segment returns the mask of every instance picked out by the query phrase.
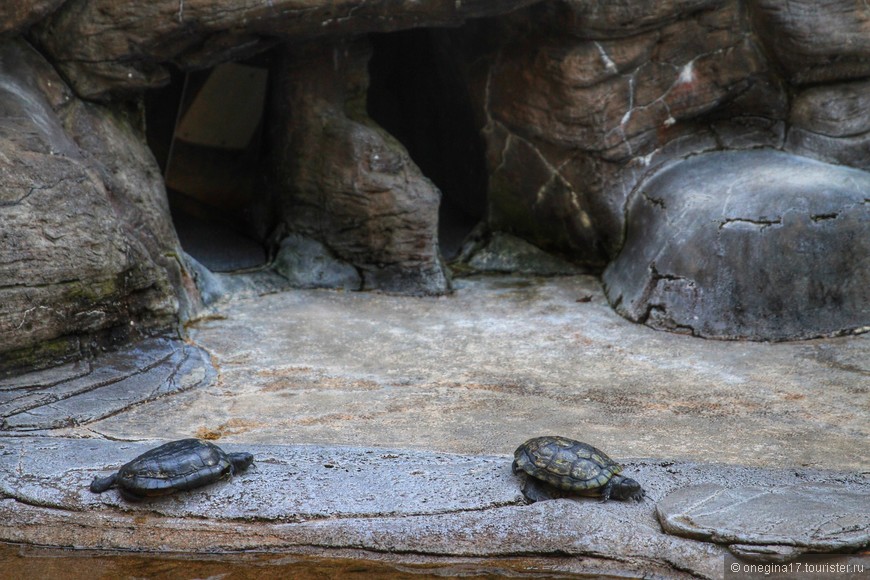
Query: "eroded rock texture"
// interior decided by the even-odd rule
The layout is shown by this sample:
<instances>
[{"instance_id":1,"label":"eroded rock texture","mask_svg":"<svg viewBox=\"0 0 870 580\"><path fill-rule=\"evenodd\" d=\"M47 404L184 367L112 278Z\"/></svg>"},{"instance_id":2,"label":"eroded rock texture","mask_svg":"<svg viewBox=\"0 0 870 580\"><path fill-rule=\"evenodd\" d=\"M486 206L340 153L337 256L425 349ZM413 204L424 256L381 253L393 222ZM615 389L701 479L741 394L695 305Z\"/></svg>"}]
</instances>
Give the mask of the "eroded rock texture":
<instances>
[{"instance_id":1,"label":"eroded rock texture","mask_svg":"<svg viewBox=\"0 0 870 580\"><path fill-rule=\"evenodd\" d=\"M0 34L10 35L25 30L31 25L37 22L61 6L65 0L16 0L5 2L0 6Z\"/></svg>"},{"instance_id":2,"label":"eroded rock texture","mask_svg":"<svg viewBox=\"0 0 870 580\"><path fill-rule=\"evenodd\" d=\"M445 292L448 284L440 259L437 242L437 221L440 192L418 169L400 143L369 119L365 109L368 76L365 69L371 50L365 41L330 43L323 42L287 50L279 64L274 113L276 122L272 130L278 200L282 219L288 229L323 242L342 259L356 266L362 273L363 287L410 293L437 294Z\"/></svg>"},{"instance_id":3,"label":"eroded rock texture","mask_svg":"<svg viewBox=\"0 0 870 580\"><path fill-rule=\"evenodd\" d=\"M171 327L199 300L183 268L161 176L142 140L140 105L144 89L164 84L172 66L186 72L253 55L272 63L268 112L261 121L268 133L256 206L275 212L256 224L274 255L287 235L311 241L316 253L293 263L295 283L321 285L328 276L297 271L324 255L342 265L342 286L375 289L421 294L444 293L450 284L437 247L440 191L428 178L449 180L453 204L476 209L484 239L497 242L509 234L571 263L569 270L601 272L611 263L608 285L620 311L634 320L708 336L787 339L845 331L866 325L866 201L842 179L864 184L869 166L870 5L849 0L633 0L365 1L158 0L147 4L97 0L29 0L0 7L2 116L0 318L6 367L82 352L81 340L107 333L124 339L131 329ZM443 140L428 138L431 124L391 116L390 99L415 99L413 93L380 94L378 112L368 111L370 34L427 27L453 27L429 31L426 62L416 74L445 80L472 128L443 135L480 134L485 144L484 170L451 172ZM739 215L698 199L689 158L712 152L722 156L703 194L727 198L732 175L739 175L747 216L782 215L761 234L733 225L710 227ZM662 219L639 192L664 182L672 183L670 206L700 213L687 220ZM653 294L631 288L662 275L693 277L699 293L689 302L680 284L656 283ZM463 194L462 173L488 177L487 199ZM771 184L789 164L812 175L800 183L787 179ZM391 120L403 144L370 116ZM664 256L686 266L684 273L664 269ZM614 271L637 271L638 279L617 281ZM382 58L380 62L413 67L413 60ZM777 273L759 290L757 272ZM781 151L772 168L758 163ZM426 106L394 107L420 115ZM791 214L809 215L809 222L788 221ZM18 38L25 31L39 54ZM438 176L424 174L419 167L437 167ZM380 51L400 47L379 39ZM632 237L641 222L647 237ZM466 148L480 155L480 142Z\"/></svg>"},{"instance_id":4,"label":"eroded rock texture","mask_svg":"<svg viewBox=\"0 0 870 580\"><path fill-rule=\"evenodd\" d=\"M862 78L870 75L870 60L866 57L870 51L870 7L865 1L857 2L850 0L749 0L748 4L752 7L753 14L758 26L758 35L783 68L789 81L798 84L805 84Z\"/></svg>"},{"instance_id":5,"label":"eroded rock texture","mask_svg":"<svg viewBox=\"0 0 870 580\"><path fill-rule=\"evenodd\" d=\"M108 333L122 340L137 334L140 328L160 328L172 325L179 313L180 270L172 257L177 245L156 165L124 109L110 109L78 101L42 56L22 41L7 40L0 44L0 217L0 329L3 355L0 369L35 365L83 354L92 338Z\"/></svg>"},{"instance_id":6,"label":"eroded rock texture","mask_svg":"<svg viewBox=\"0 0 870 580\"><path fill-rule=\"evenodd\" d=\"M749 31L746 7L739 1L693 2L598 2L544 3L493 25L487 32L493 39L487 46L469 42L465 52L490 61L490 66L470 71L484 110L490 174L490 223L494 229L511 232L593 269L600 269L615 255L621 243L624 203L636 180L651 167L666 159L702 150L781 144L786 107L784 92L770 72L769 63Z\"/></svg>"}]
</instances>

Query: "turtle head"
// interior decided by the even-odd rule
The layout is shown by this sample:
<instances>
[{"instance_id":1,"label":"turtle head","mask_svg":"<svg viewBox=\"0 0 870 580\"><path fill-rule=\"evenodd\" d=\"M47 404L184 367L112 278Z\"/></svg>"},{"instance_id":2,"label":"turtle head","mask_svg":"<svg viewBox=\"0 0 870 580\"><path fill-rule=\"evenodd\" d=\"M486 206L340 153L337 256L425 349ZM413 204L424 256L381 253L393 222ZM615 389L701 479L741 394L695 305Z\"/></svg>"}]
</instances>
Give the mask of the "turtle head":
<instances>
[{"instance_id":1,"label":"turtle head","mask_svg":"<svg viewBox=\"0 0 870 580\"><path fill-rule=\"evenodd\" d=\"M616 475L614 479L610 492L610 498L621 500L632 500L639 501L644 498L645 493L640 484L634 479Z\"/></svg>"},{"instance_id":2,"label":"turtle head","mask_svg":"<svg viewBox=\"0 0 870 580\"><path fill-rule=\"evenodd\" d=\"M234 473L238 473L245 470L253 463L254 459L253 455L250 453L243 452L241 453L232 453L228 455L229 459L233 466Z\"/></svg>"}]
</instances>

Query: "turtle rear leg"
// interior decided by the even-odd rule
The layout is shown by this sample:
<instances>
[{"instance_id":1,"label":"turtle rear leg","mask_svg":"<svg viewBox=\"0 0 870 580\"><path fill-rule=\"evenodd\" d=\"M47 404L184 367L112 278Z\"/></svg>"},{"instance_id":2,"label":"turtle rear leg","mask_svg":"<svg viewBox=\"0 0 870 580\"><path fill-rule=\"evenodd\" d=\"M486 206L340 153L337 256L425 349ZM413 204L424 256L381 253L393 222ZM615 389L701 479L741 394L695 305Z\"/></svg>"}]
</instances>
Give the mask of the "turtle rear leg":
<instances>
[{"instance_id":1,"label":"turtle rear leg","mask_svg":"<svg viewBox=\"0 0 870 580\"><path fill-rule=\"evenodd\" d=\"M102 478L97 477L91 482L90 487L90 491L94 493L100 493L105 491L111 488L115 483L117 474L112 474L112 475Z\"/></svg>"},{"instance_id":2,"label":"turtle rear leg","mask_svg":"<svg viewBox=\"0 0 870 580\"><path fill-rule=\"evenodd\" d=\"M549 484L532 477L526 477L525 481L522 485L521 490L526 499L531 503L566 497L569 494L556 488Z\"/></svg>"}]
</instances>

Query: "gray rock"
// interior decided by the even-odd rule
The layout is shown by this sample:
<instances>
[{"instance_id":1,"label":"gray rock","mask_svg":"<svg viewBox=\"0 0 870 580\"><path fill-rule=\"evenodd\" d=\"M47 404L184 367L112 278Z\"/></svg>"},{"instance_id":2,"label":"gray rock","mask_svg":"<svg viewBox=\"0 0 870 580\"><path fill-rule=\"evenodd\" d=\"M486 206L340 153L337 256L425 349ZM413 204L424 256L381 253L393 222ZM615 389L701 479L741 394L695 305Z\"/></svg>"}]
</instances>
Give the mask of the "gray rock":
<instances>
[{"instance_id":1,"label":"gray rock","mask_svg":"<svg viewBox=\"0 0 870 580\"><path fill-rule=\"evenodd\" d=\"M618 257L608 267L604 274L607 297L621 315L656 328L679 331L705 337L786 340L844 333L867 326L870 320L870 242L866 236L870 210L866 193L870 187L870 173L771 151L713 153L697 156L664 169L642 184L628 206L626 241Z\"/></svg>"},{"instance_id":2,"label":"gray rock","mask_svg":"<svg viewBox=\"0 0 870 580\"><path fill-rule=\"evenodd\" d=\"M797 548L796 552L851 552L870 546L870 495L866 488L856 488L834 483L805 483L795 485L730 487L714 484L695 485L676 490L658 502L656 510L659 521L666 532L686 537L727 544L735 544L734 553L772 559L785 558L794 553L789 547ZM749 546L773 547L755 549Z\"/></svg>"},{"instance_id":3,"label":"gray rock","mask_svg":"<svg viewBox=\"0 0 870 580\"><path fill-rule=\"evenodd\" d=\"M530 274L546 276L561 275L568 275L581 273L581 269L562 259L547 253L526 241L515 236L500 232L494 232L484 246L472 253L467 262L468 266L477 272Z\"/></svg>"},{"instance_id":4,"label":"gray rock","mask_svg":"<svg viewBox=\"0 0 870 580\"><path fill-rule=\"evenodd\" d=\"M267 3L252 3L241 0L211 0L182 5L176 0L160 0L146 4L119 3L112 0L90 0L86 2L68 2L39 27L37 34L44 48L56 61L79 95L89 98L109 98L112 91L130 92L161 85L167 81L169 75L160 63L173 61L182 66L205 68L219 62L240 58L272 47L276 42L342 35L347 37L414 27L457 25L466 19L501 14L532 3L537 0L466 1L453 3L410 0L361 2L357 0L330 1L322 0L273 0ZM90 38L86 44L80 38Z\"/></svg>"},{"instance_id":5,"label":"gray rock","mask_svg":"<svg viewBox=\"0 0 870 580\"><path fill-rule=\"evenodd\" d=\"M360 290L362 283L360 276L356 269L351 265L335 258L328 248L318 241L296 234L292 234L283 239L272 267L280 274L289 280L291 286L299 288L339 288L349 290Z\"/></svg>"},{"instance_id":6,"label":"gray rock","mask_svg":"<svg viewBox=\"0 0 870 580\"><path fill-rule=\"evenodd\" d=\"M789 132L786 147L789 151L830 162L847 165L866 170L870 169L870 115L865 114L870 106L870 81L857 81L812 87L798 94L792 106L789 120L792 126Z\"/></svg>"},{"instance_id":7,"label":"gray rock","mask_svg":"<svg viewBox=\"0 0 870 580\"><path fill-rule=\"evenodd\" d=\"M368 75L366 67L372 51L366 39L329 44L324 42L289 48L282 53L281 73L275 80L272 141L273 193L279 204L279 217L285 230L322 242L341 260L351 264L361 273L364 290L375 289L399 293L429 295L446 293L450 286L438 250L437 219L441 193L420 171L401 144L369 118L365 110Z\"/></svg>"},{"instance_id":8,"label":"gray rock","mask_svg":"<svg viewBox=\"0 0 870 580\"><path fill-rule=\"evenodd\" d=\"M16 438L0 442L0 463L4 468L0 480L0 494L15 498L22 502L69 510L91 509L99 507L138 512L155 512L165 516L235 520L252 519L276 522L300 522L330 518L356 518L428 515L484 509L506 505L522 505L524 501L507 462L502 457L478 457L417 451L342 447L220 444L226 452L247 451L255 455L254 468L228 482L134 506L111 491L98 496L87 489L93 477L107 475L135 457L163 442L120 442L54 438L39 445L39 454L26 451L39 440ZM13 462L19 467L6 470Z\"/></svg>"},{"instance_id":9,"label":"gray rock","mask_svg":"<svg viewBox=\"0 0 870 580\"><path fill-rule=\"evenodd\" d=\"M212 305L227 293L227 289L221 278L216 275L194 258L185 252L184 257L185 263L192 276L200 295L203 305L208 306Z\"/></svg>"},{"instance_id":10,"label":"gray rock","mask_svg":"<svg viewBox=\"0 0 870 580\"><path fill-rule=\"evenodd\" d=\"M217 375L205 351L178 340L155 338L143 341L127 349L102 354L95 359L68 364L61 367L22 375L0 383L0 418L4 430L29 431L83 425L114 414L138 404L196 387L212 385Z\"/></svg>"},{"instance_id":11,"label":"gray rock","mask_svg":"<svg viewBox=\"0 0 870 580\"><path fill-rule=\"evenodd\" d=\"M867 500L868 484L858 475L807 470L770 470L680 462L645 460L623 462L627 473L639 479L649 493L643 502L601 502L593 498L559 499L525 506L508 456L457 455L404 449L219 443L226 451L250 451L256 456L254 466L231 480L189 492L139 503L122 501L114 490L94 495L86 488L94 476L103 476L159 442L125 442L85 439L0 437L0 498L0 540L54 545L201 552L224 550L364 549L381 553L460 558L493 558L524 554L580 558L587 573L613 572L673 577L680 572L711 579L720 575L726 547L662 532L656 517L656 502L700 482L722 485L726 481L743 487L786 488L803 484L807 490L837 490L840 495ZM857 539L865 520L853 520L856 528L845 533ZM815 497L819 505L829 498Z\"/></svg>"},{"instance_id":12,"label":"gray rock","mask_svg":"<svg viewBox=\"0 0 870 580\"><path fill-rule=\"evenodd\" d=\"M785 72L788 80L801 84L818 83L863 78L870 75L870 61L866 58L870 49L870 7L866 3L849 0L752 0L753 10L759 39L775 57Z\"/></svg>"}]
</instances>

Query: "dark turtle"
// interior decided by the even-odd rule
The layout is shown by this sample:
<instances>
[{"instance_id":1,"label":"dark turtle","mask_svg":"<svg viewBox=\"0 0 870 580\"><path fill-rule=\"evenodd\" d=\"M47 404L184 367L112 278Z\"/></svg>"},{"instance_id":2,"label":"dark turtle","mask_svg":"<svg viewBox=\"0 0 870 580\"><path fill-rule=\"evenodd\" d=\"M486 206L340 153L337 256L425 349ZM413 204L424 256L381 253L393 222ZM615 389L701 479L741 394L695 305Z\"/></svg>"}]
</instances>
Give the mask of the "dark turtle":
<instances>
[{"instance_id":1,"label":"dark turtle","mask_svg":"<svg viewBox=\"0 0 870 580\"><path fill-rule=\"evenodd\" d=\"M89 487L93 493L101 493L116 485L124 497L131 500L139 500L146 497L167 495L178 491L189 490L212 483L244 470L252 464L253 456L249 453L234 453L228 454L212 443L192 438L170 442L148 451L122 466L118 472L105 478L95 478Z\"/></svg>"},{"instance_id":2,"label":"dark turtle","mask_svg":"<svg viewBox=\"0 0 870 580\"><path fill-rule=\"evenodd\" d=\"M558 436L544 436L528 440L516 450L512 469L515 474L522 470L528 475L522 489L523 495L532 502L570 495L583 495L600 496L604 502L611 498L623 500L631 499L641 500L645 494L638 481L619 475L623 469L603 452L588 444Z\"/></svg>"}]
</instances>

